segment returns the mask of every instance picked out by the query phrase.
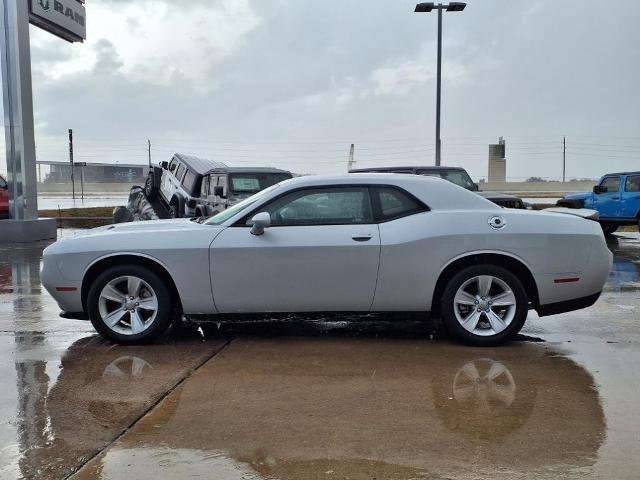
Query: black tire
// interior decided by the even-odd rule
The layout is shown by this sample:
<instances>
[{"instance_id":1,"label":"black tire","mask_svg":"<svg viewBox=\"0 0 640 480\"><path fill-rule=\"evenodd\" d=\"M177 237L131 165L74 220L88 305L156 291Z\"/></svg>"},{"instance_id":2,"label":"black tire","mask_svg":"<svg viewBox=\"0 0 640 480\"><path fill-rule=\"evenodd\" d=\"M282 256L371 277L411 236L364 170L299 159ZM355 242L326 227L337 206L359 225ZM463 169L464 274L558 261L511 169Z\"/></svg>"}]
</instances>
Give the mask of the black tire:
<instances>
[{"instance_id":1,"label":"black tire","mask_svg":"<svg viewBox=\"0 0 640 480\"><path fill-rule=\"evenodd\" d=\"M153 178L153 174L151 173L150 173L147 178L145 182L144 190L145 194L149 200L153 200L156 196L157 191L154 184Z\"/></svg>"},{"instance_id":2,"label":"black tire","mask_svg":"<svg viewBox=\"0 0 640 480\"><path fill-rule=\"evenodd\" d=\"M181 214L179 204L175 201L174 200L169 207L169 212L170 218L181 218Z\"/></svg>"},{"instance_id":3,"label":"black tire","mask_svg":"<svg viewBox=\"0 0 640 480\"><path fill-rule=\"evenodd\" d=\"M602 223L600 224L604 234L608 236L608 235L612 235L614 232L618 230L619 226L614 224L606 223Z\"/></svg>"},{"instance_id":4,"label":"black tire","mask_svg":"<svg viewBox=\"0 0 640 480\"><path fill-rule=\"evenodd\" d=\"M174 313L169 290L162 279L150 269L136 265L119 265L108 268L97 277L89 289L87 300L87 306L90 320L100 335L113 342L121 344L133 344L148 343L154 340L164 333L172 323ZM157 300L157 309L155 317L141 333L133 334L125 334L114 330L105 323L100 312L100 295L107 283L124 276L134 276L144 281L152 290ZM127 321L131 322L128 312L122 319L122 323L116 327L126 329ZM116 301L109 304L113 311L118 310Z\"/></svg>"},{"instance_id":5,"label":"black tire","mask_svg":"<svg viewBox=\"0 0 640 480\"><path fill-rule=\"evenodd\" d=\"M201 206L197 206L195 210L195 214L196 218L202 217L206 217L205 207Z\"/></svg>"},{"instance_id":6,"label":"black tire","mask_svg":"<svg viewBox=\"0 0 640 480\"><path fill-rule=\"evenodd\" d=\"M493 346L506 342L515 336L522 329L528 313L528 301L526 292L523 285L517 277L505 268L489 264L484 264L465 268L454 275L446 285L441 301L441 311L444 323L451 334L463 342L471 345L482 346ZM479 276L491 276L507 285L515 297L515 311L512 319L505 329L497 333L484 336L473 333L464 328L456 316L456 308L454 300L459 288L472 279ZM489 330L481 327L489 324L487 314L481 311L478 326L479 330ZM472 304L469 308L469 314L477 308ZM498 283L494 280L494 288L501 288ZM499 310L501 307L491 307ZM508 315L505 311L502 315Z\"/></svg>"}]
</instances>

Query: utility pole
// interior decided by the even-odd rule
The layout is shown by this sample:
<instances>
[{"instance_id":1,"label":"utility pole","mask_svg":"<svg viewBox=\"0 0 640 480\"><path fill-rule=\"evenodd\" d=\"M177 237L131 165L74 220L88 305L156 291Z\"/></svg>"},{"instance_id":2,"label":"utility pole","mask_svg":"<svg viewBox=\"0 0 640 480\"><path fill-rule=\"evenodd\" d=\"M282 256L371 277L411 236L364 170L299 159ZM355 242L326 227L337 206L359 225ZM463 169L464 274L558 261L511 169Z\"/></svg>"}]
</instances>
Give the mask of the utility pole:
<instances>
[{"instance_id":1,"label":"utility pole","mask_svg":"<svg viewBox=\"0 0 640 480\"><path fill-rule=\"evenodd\" d=\"M356 162L355 163L354 157L355 145L352 143L350 146L349 158L348 163L348 172L352 170L353 166Z\"/></svg>"},{"instance_id":2,"label":"utility pole","mask_svg":"<svg viewBox=\"0 0 640 480\"><path fill-rule=\"evenodd\" d=\"M72 199L75 200L75 195L74 172L74 168L73 145L73 133L72 129L68 129L69 141L69 155L71 170L72 193Z\"/></svg>"},{"instance_id":3,"label":"utility pole","mask_svg":"<svg viewBox=\"0 0 640 480\"><path fill-rule=\"evenodd\" d=\"M566 136L563 136L563 173L562 180L564 184L566 180Z\"/></svg>"},{"instance_id":4,"label":"utility pole","mask_svg":"<svg viewBox=\"0 0 640 480\"><path fill-rule=\"evenodd\" d=\"M148 160L149 168L151 168L151 143L149 138L148 140Z\"/></svg>"}]
</instances>

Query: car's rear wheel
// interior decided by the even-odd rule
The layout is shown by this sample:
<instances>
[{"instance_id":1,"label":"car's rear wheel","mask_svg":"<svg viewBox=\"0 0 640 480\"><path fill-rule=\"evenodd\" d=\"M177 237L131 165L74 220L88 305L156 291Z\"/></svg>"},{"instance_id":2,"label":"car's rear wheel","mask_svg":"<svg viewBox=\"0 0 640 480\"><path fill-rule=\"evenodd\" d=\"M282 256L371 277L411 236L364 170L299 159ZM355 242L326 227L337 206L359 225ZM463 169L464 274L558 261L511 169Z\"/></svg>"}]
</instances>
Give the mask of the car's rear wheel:
<instances>
[{"instance_id":1,"label":"car's rear wheel","mask_svg":"<svg viewBox=\"0 0 640 480\"><path fill-rule=\"evenodd\" d=\"M601 223L602 230L605 235L611 235L616 231L618 230L618 225L606 223Z\"/></svg>"},{"instance_id":2,"label":"car's rear wheel","mask_svg":"<svg viewBox=\"0 0 640 480\"><path fill-rule=\"evenodd\" d=\"M452 277L445 288L441 303L441 310L444 322L450 332L465 343L481 346L496 345L507 341L520 331L526 319L528 311L528 302L525 288L517 277L502 267L487 264L465 268Z\"/></svg>"},{"instance_id":3,"label":"car's rear wheel","mask_svg":"<svg viewBox=\"0 0 640 480\"><path fill-rule=\"evenodd\" d=\"M162 279L154 272L144 267L136 265L124 266L112 266L99 275L90 288L87 299L88 312L93 325L100 334L107 339L122 344L150 342L166 331L173 319L170 294Z\"/></svg>"}]
</instances>

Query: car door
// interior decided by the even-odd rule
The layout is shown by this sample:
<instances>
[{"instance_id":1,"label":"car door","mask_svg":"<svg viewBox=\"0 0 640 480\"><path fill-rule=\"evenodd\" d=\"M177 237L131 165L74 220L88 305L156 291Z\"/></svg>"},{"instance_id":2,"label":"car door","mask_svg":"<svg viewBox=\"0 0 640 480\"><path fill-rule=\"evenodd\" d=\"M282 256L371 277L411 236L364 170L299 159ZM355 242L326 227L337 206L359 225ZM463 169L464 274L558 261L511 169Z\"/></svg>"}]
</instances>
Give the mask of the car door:
<instances>
[{"instance_id":1,"label":"car door","mask_svg":"<svg viewBox=\"0 0 640 480\"><path fill-rule=\"evenodd\" d=\"M620 208L620 195L621 180L620 176L606 176L599 185L607 189L606 193L594 194L594 208L597 209L602 218L613 218L619 216Z\"/></svg>"},{"instance_id":2,"label":"car door","mask_svg":"<svg viewBox=\"0 0 640 480\"><path fill-rule=\"evenodd\" d=\"M369 311L375 290L380 252L379 227L374 223L368 187L336 187L295 190L275 199L257 211L270 214L272 225L259 236L250 234L250 217L259 212L253 212L235 226L225 229L213 242L210 257L213 297L219 312Z\"/></svg>"},{"instance_id":3,"label":"car door","mask_svg":"<svg viewBox=\"0 0 640 480\"><path fill-rule=\"evenodd\" d=\"M620 209L620 216L626 218L633 218L637 217L640 210L640 175L627 175L624 183L624 187L621 194Z\"/></svg>"},{"instance_id":4,"label":"car door","mask_svg":"<svg viewBox=\"0 0 640 480\"><path fill-rule=\"evenodd\" d=\"M174 159L172 159L169 164L166 170L163 171L160 190L161 194L165 201L169 202L171 198L173 192L171 180L175 172L176 165L177 161Z\"/></svg>"}]
</instances>

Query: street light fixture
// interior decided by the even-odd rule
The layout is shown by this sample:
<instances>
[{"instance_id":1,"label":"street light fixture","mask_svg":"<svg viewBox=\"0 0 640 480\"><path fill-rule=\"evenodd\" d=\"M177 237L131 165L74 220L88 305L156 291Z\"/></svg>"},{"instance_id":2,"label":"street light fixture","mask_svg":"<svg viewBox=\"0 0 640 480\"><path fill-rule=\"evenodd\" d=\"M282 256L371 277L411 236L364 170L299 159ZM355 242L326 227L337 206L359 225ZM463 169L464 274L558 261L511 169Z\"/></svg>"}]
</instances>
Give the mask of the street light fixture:
<instances>
[{"instance_id":1,"label":"street light fixture","mask_svg":"<svg viewBox=\"0 0 640 480\"><path fill-rule=\"evenodd\" d=\"M463 11L467 4L463 2L451 2L447 4L428 2L426 3L418 3L415 8L414 12L419 13L428 13L435 9L438 9L438 33L437 56L437 82L436 115L436 166L440 166L441 162L441 149L440 126L441 96L441 74L442 52L442 11L457 12Z\"/></svg>"}]
</instances>

